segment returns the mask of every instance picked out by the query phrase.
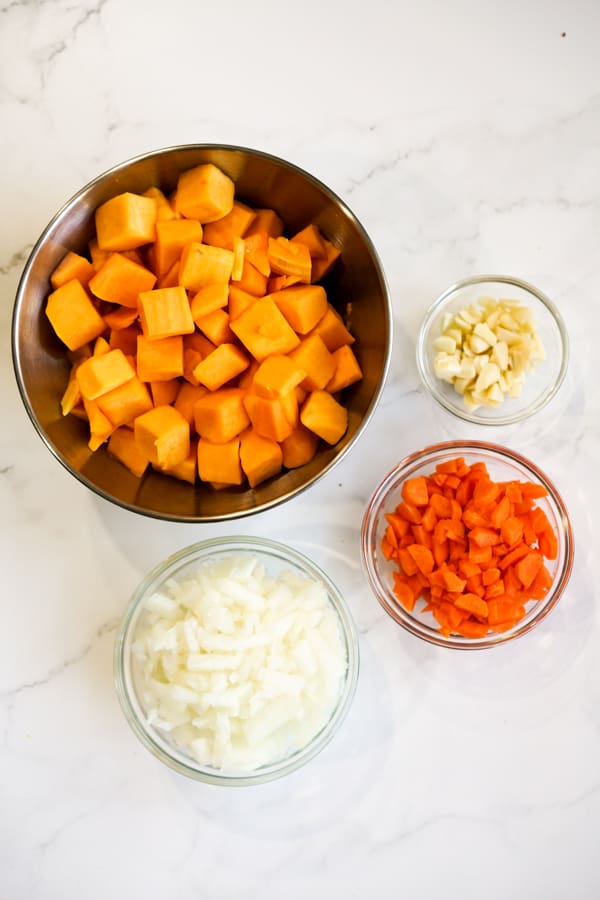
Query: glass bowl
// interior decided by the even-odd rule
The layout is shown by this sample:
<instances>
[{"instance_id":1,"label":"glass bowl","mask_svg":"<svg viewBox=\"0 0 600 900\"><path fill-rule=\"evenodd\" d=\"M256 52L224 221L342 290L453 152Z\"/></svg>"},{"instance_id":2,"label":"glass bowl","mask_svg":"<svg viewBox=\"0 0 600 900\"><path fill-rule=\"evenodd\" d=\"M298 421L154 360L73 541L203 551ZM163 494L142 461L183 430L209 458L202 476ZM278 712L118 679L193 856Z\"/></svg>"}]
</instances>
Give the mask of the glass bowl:
<instances>
[{"instance_id":1,"label":"glass bowl","mask_svg":"<svg viewBox=\"0 0 600 900\"><path fill-rule=\"evenodd\" d=\"M115 684L120 704L131 727L139 739L158 759L178 772L199 781L228 786L259 784L276 779L299 768L319 753L334 736L349 709L356 689L359 667L359 652L357 632L350 612L340 592L324 572L312 562L294 549L267 539L248 537L227 537L203 541L183 549L156 566L139 585L133 594L116 638L114 657ZM323 586L337 622L343 656L337 697L331 709L328 705L327 718L319 722L318 729L305 745L293 747L283 754L254 767L218 768L202 762L158 724L143 702L143 676L135 643L146 626L153 621L148 605L148 598L169 596L174 582L178 583L211 565L225 564L233 559L249 562L253 558L263 565L267 576L277 580L286 572Z\"/></svg>"},{"instance_id":2,"label":"glass bowl","mask_svg":"<svg viewBox=\"0 0 600 900\"><path fill-rule=\"evenodd\" d=\"M416 356L420 377L433 398L448 411L462 419L473 423L487 425L506 425L518 422L541 410L554 396L563 382L567 370L569 350L567 333L562 317L554 304L546 295L530 284L519 279L500 275L478 275L463 280L446 289L427 310L418 334ZM530 309L536 324L536 330L545 348L546 358L538 363L534 371L527 374L519 397L507 397L497 406L480 406L473 410L467 407L461 394L457 392L452 384L441 379L435 372L434 363L437 351L432 342L442 334L442 322L446 314L454 315L480 298L491 298L498 300L505 299L515 300Z\"/></svg>"},{"instance_id":3,"label":"glass bowl","mask_svg":"<svg viewBox=\"0 0 600 900\"><path fill-rule=\"evenodd\" d=\"M364 515L361 538L362 562L369 583L379 603L394 620L414 635L439 646L461 649L487 648L504 643L527 633L545 618L558 601L568 582L572 570L574 550L572 528L564 502L553 484L533 462L506 448L492 444L474 441L453 441L430 446L407 457L388 473L374 492ZM398 601L393 592L395 563L386 559L382 551L382 540L388 524L386 514L392 513L401 500L402 486L407 479L432 474L437 465L461 456L469 466L478 461L484 462L493 481L527 481L542 485L548 494L534 502L545 511L557 539L558 551L555 560L544 560L553 582L543 599L529 602L526 606L526 615L509 630L497 633L491 631L482 638L466 637L453 632L447 636L442 634L432 613L423 611L424 601L419 599L410 613Z\"/></svg>"}]
</instances>

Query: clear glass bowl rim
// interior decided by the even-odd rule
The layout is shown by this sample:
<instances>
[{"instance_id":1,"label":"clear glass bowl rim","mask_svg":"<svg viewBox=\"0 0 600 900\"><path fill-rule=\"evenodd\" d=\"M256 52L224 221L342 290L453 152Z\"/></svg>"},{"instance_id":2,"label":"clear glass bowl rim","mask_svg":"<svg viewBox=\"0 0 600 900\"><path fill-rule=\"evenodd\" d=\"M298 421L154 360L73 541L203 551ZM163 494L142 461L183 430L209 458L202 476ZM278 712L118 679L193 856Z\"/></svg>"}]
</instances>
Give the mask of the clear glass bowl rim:
<instances>
[{"instance_id":1,"label":"clear glass bowl rim","mask_svg":"<svg viewBox=\"0 0 600 900\"><path fill-rule=\"evenodd\" d=\"M557 307L549 297L529 282L511 276L487 274L481 274L468 277L457 282L443 291L425 312L417 337L416 348L416 361L421 380L431 395L444 409L462 419L474 424L495 426L515 424L538 412L551 401L561 387L567 372L569 357L569 344L568 333L563 319ZM546 307L556 324L560 338L562 350L560 369L554 382L530 405L512 414L490 418L485 418L467 409L448 402L440 389L441 385L437 378L430 375L426 361L427 350L426 339L432 320L446 300L463 289L475 285L486 283L497 283L511 285L532 295Z\"/></svg>"},{"instance_id":2,"label":"clear glass bowl rim","mask_svg":"<svg viewBox=\"0 0 600 900\"><path fill-rule=\"evenodd\" d=\"M174 770L195 780L217 785L240 786L259 784L274 780L299 768L317 755L330 741L346 716L355 694L360 667L358 633L347 603L330 577L315 563L299 551L285 544L267 538L236 535L203 540L183 548L156 565L135 588L123 617L115 640L113 659L114 682L119 703L130 726L139 739L152 754ZM284 759L241 774L229 773L220 774L218 770L188 764L170 755L153 737L152 732L138 716L130 695L131 678L127 654L131 629L138 611L149 590L179 567L196 559L200 562L209 558L213 554L236 551L263 554L301 569L304 573L323 582L338 618L347 650L347 671L338 702L329 720L317 735L305 746Z\"/></svg>"},{"instance_id":3,"label":"clear glass bowl rim","mask_svg":"<svg viewBox=\"0 0 600 900\"><path fill-rule=\"evenodd\" d=\"M471 650L484 649L504 644L532 630L555 607L569 580L574 562L574 543L571 523L564 501L554 484L532 461L518 453L503 446L487 442L470 440L459 440L438 443L426 447L407 456L387 473L374 491L364 514L361 531L361 554L363 568L370 586L378 601L392 619L414 635L438 646L452 649ZM377 517L381 502L394 485L398 487L410 472L411 467L428 463L434 464L438 456L450 452L460 455L467 452L482 453L498 457L503 461L521 466L546 488L560 515L562 530L559 540L564 541L564 560L562 570L558 573L553 587L545 600L538 601L538 614L513 630L480 638L467 638L456 635L446 638L439 632L420 623L388 597L388 592L380 578L371 553L377 522Z\"/></svg>"}]
</instances>

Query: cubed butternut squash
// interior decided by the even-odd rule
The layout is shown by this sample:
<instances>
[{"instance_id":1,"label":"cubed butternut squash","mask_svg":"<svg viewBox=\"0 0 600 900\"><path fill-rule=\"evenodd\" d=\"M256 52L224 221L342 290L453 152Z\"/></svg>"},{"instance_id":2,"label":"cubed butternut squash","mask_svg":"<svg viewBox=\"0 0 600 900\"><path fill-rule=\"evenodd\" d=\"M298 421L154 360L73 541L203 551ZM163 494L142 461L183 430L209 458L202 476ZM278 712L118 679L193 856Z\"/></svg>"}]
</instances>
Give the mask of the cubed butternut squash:
<instances>
[{"instance_id":1,"label":"cubed butternut squash","mask_svg":"<svg viewBox=\"0 0 600 900\"><path fill-rule=\"evenodd\" d=\"M322 390L316 390L309 394L302 406L300 413L300 420L303 425L331 445L336 444L346 432L348 425L348 410L337 402L329 392Z\"/></svg>"},{"instance_id":2,"label":"cubed butternut squash","mask_svg":"<svg viewBox=\"0 0 600 900\"><path fill-rule=\"evenodd\" d=\"M110 436L107 447L108 452L129 469L132 474L139 478L143 475L149 464L148 459L140 452L136 443L133 430L131 428L123 426L116 429Z\"/></svg>"},{"instance_id":3,"label":"cubed butternut squash","mask_svg":"<svg viewBox=\"0 0 600 900\"><path fill-rule=\"evenodd\" d=\"M335 362L333 357L318 334L311 334L303 339L297 348L289 354L291 360L306 372L306 376L300 384L301 387L308 391L323 389L333 375L335 368Z\"/></svg>"},{"instance_id":4,"label":"cubed butternut squash","mask_svg":"<svg viewBox=\"0 0 600 900\"><path fill-rule=\"evenodd\" d=\"M193 408L195 427L198 434L213 443L225 443L239 434L249 425L250 421L243 403L244 391L238 388L221 388L213 392L209 392L195 402Z\"/></svg>"},{"instance_id":5,"label":"cubed butternut squash","mask_svg":"<svg viewBox=\"0 0 600 900\"><path fill-rule=\"evenodd\" d=\"M267 285L268 279L251 263L247 257L244 257L241 277L235 280L235 285L242 290L256 297L261 297L265 295L267 291Z\"/></svg>"},{"instance_id":6,"label":"cubed butternut squash","mask_svg":"<svg viewBox=\"0 0 600 900\"><path fill-rule=\"evenodd\" d=\"M269 238L268 245L268 255L271 271L277 274L298 276L302 282L310 283L312 262L309 250L305 244L298 242L294 243L281 235L277 238Z\"/></svg>"},{"instance_id":7,"label":"cubed butternut squash","mask_svg":"<svg viewBox=\"0 0 600 900\"><path fill-rule=\"evenodd\" d=\"M190 445L188 453L184 459L173 465L166 467L159 467L155 465L153 467L163 474L171 476L194 485L197 478L197 440L190 440Z\"/></svg>"},{"instance_id":8,"label":"cubed butternut squash","mask_svg":"<svg viewBox=\"0 0 600 900\"><path fill-rule=\"evenodd\" d=\"M324 259L315 257L312 262L311 280L313 283L321 281L333 268L342 252L324 237L323 239L326 251L326 256Z\"/></svg>"},{"instance_id":9,"label":"cubed butternut squash","mask_svg":"<svg viewBox=\"0 0 600 900\"><path fill-rule=\"evenodd\" d=\"M127 356L134 356L137 352L137 339L141 332L137 325L136 324L123 328L111 329L109 340L110 347L113 349L120 349Z\"/></svg>"},{"instance_id":10,"label":"cubed butternut squash","mask_svg":"<svg viewBox=\"0 0 600 900\"><path fill-rule=\"evenodd\" d=\"M281 443L283 466L290 469L304 465L311 461L316 454L319 443L319 437L300 423L297 428L285 439Z\"/></svg>"},{"instance_id":11,"label":"cubed butternut squash","mask_svg":"<svg viewBox=\"0 0 600 900\"><path fill-rule=\"evenodd\" d=\"M190 447L190 431L188 423L178 410L171 406L166 405L156 407L143 414L136 417L134 424L134 430L135 440L139 450L154 465L162 469L169 469L181 462L187 457Z\"/></svg>"},{"instance_id":12,"label":"cubed butternut squash","mask_svg":"<svg viewBox=\"0 0 600 900\"><path fill-rule=\"evenodd\" d=\"M218 309L197 319L196 324L199 330L216 346L225 343L229 343L234 341L234 334L230 327L230 318L228 312L223 309Z\"/></svg>"},{"instance_id":13,"label":"cubed butternut squash","mask_svg":"<svg viewBox=\"0 0 600 900\"><path fill-rule=\"evenodd\" d=\"M240 458L243 472L252 488L269 478L279 474L282 468L282 451L279 443L256 433L251 427L241 433L240 438Z\"/></svg>"},{"instance_id":14,"label":"cubed butternut squash","mask_svg":"<svg viewBox=\"0 0 600 900\"><path fill-rule=\"evenodd\" d=\"M137 374L142 381L147 382L169 381L183 374L183 340L181 335L176 335L156 340L149 339L141 334L137 340Z\"/></svg>"},{"instance_id":15,"label":"cubed butternut squash","mask_svg":"<svg viewBox=\"0 0 600 900\"><path fill-rule=\"evenodd\" d=\"M69 251L54 270L50 277L51 287L55 289L74 279L79 281L84 286L86 286L95 273L94 267L90 261L84 257L74 252Z\"/></svg>"},{"instance_id":16,"label":"cubed butternut squash","mask_svg":"<svg viewBox=\"0 0 600 900\"><path fill-rule=\"evenodd\" d=\"M158 222L175 219L175 214L168 199L158 187L152 186L143 192L142 196L154 199L156 203L156 222Z\"/></svg>"},{"instance_id":17,"label":"cubed butternut squash","mask_svg":"<svg viewBox=\"0 0 600 900\"><path fill-rule=\"evenodd\" d=\"M99 408L115 428L124 425L132 423L136 417L150 410L153 405L148 387L136 376L127 382L112 390L100 396L95 402Z\"/></svg>"},{"instance_id":18,"label":"cubed butternut squash","mask_svg":"<svg viewBox=\"0 0 600 900\"><path fill-rule=\"evenodd\" d=\"M197 449L198 473L201 480L208 482L215 482L226 485L240 485L244 479L240 459L240 440L238 436L224 443L214 444L204 438L200 438Z\"/></svg>"},{"instance_id":19,"label":"cubed butternut squash","mask_svg":"<svg viewBox=\"0 0 600 900\"><path fill-rule=\"evenodd\" d=\"M246 309L256 301L257 297L241 289L234 284L230 284L228 290L228 308L230 319L236 319Z\"/></svg>"},{"instance_id":20,"label":"cubed butternut squash","mask_svg":"<svg viewBox=\"0 0 600 900\"><path fill-rule=\"evenodd\" d=\"M265 232L269 236L275 238L279 237L283 233L284 225L282 218L272 209L266 208L260 208L255 210L255 218L245 233L245 237L261 232Z\"/></svg>"},{"instance_id":21,"label":"cubed butternut squash","mask_svg":"<svg viewBox=\"0 0 600 900\"><path fill-rule=\"evenodd\" d=\"M229 301L229 286L227 282L208 285L200 289L191 300L190 305L193 318L195 322L218 309L221 309L227 306Z\"/></svg>"},{"instance_id":22,"label":"cubed butternut squash","mask_svg":"<svg viewBox=\"0 0 600 900\"><path fill-rule=\"evenodd\" d=\"M95 213L96 237L100 250L123 251L138 248L154 240L157 214L156 199L129 192L125 192L107 201L98 208Z\"/></svg>"},{"instance_id":23,"label":"cubed butternut squash","mask_svg":"<svg viewBox=\"0 0 600 900\"><path fill-rule=\"evenodd\" d=\"M327 296L323 287L319 285L295 285L270 295L293 329L300 335L305 335L314 328L327 311L328 305Z\"/></svg>"},{"instance_id":24,"label":"cubed butternut squash","mask_svg":"<svg viewBox=\"0 0 600 900\"><path fill-rule=\"evenodd\" d=\"M326 384L325 389L331 393L335 393L357 382L362 379L362 371L354 353L349 345L343 345L332 353L335 363L335 369L330 381Z\"/></svg>"},{"instance_id":25,"label":"cubed butternut squash","mask_svg":"<svg viewBox=\"0 0 600 900\"><path fill-rule=\"evenodd\" d=\"M323 237L318 227L314 224L310 224L292 237L291 241L295 243L303 243L308 249L312 260L317 259L327 259L327 248Z\"/></svg>"},{"instance_id":26,"label":"cubed butternut squash","mask_svg":"<svg viewBox=\"0 0 600 900\"><path fill-rule=\"evenodd\" d=\"M77 369L76 376L83 399L93 400L132 379L136 374L135 370L121 349L109 349L108 352L104 352L94 355L82 363Z\"/></svg>"},{"instance_id":27,"label":"cubed butternut squash","mask_svg":"<svg viewBox=\"0 0 600 900\"><path fill-rule=\"evenodd\" d=\"M191 431L195 431L195 425L193 409L195 402L208 393L204 386L191 384L186 381L180 384L173 406L182 414L190 426Z\"/></svg>"},{"instance_id":28,"label":"cubed butternut squash","mask_svg":"<svg viewBox=\"0 0 600 900\"><path fill-rule=\"evenodd\" d=\"M178 378L173 378L169 380L150 381L149 386L154 406L170 405L174 405L176 399L181 385L181 383Z\"/></svg>"},{"instance_id":29,"label":"cubed butternut squash","mask_svg":"<svg viewBox=\"0 0 600 900\"><path fill-rule=\"evenodd\" d=\"M154 245L156 253L156 270L159 277L165 275L180 258L184 247L193 242L201 242L203 238L203 228L199 221L192 219L172 219L156 223L156 240Z\"/></svg>"},{"instance_id":30,"label":"cubed butternut squash","mask_svg":"<svg viewBox=\"0 0 600 900\"><path fill-rule=\"evenodd\" d=\"M105 262L89 281L89 289L97 297L106 301L137 309L140 291L151 291L156 282L156 277L150 270L117 252L110 254Z\"/></svg>"},{"instance_id":31,"label":"cubed butternut squash","mask_svg":"<svg viewBox=\"0 0 600 900\"><path fill-rule=\"evenodd\" d=\"M223 218L232 210L234 201L234 183L226 174L213 164L209 163L199 165L180 174L178 180L175 201L177 211L187 218L197 219L203 224L213 222Z\"/></svg>"},{"instance_id":32,"label":"cubed butternut squash","mask_svg":"<svg viewBox=\"0 0 600 900\"><path fill-rule=\"evenodd\" d=\"M254 430L258 434L271 440L280 442L292 433L294 427L287 416L281 399L277 397L264 397L249 391L244 398L244 404Z\"/></svg>"},{"instance_id":33,"label":"cubed butternut squash","mask_svg":"<svg viewBox=\"0 0 600 900\"><path fill-rule=\"evenodd\" d=\"M170 288L162 288L140 293L139 297L140 321L144 335L151 340L161 339L166 337L191 333L195 330L195 326L185 288L178 286Z\"/></svg>"},{"instance_id":34,"label":"cubed butternut squash","mask_svg":"<svg viewBox=\"0 0 600 900\"><path fill-rule=\"evenodd\" d=\"M97 310L82 284L74 279L59 287L49 295L46 307L46 314L57 336L71 350L76 350L103 333L106 328L105 322Z\"/></svg>"},{"instance_id":35,"label":"cubed butternut squash","mask_svg":"<svg viewBox=\"0 0 600 900\"><path fill-rule=\"evenodd\" d=\"M90 400L83 398L83 404L90 428L90 437L88 442L88 446L94 453L110 436L114 430L114 426L100 408L96 400Z\"/></svg>"},{"instance_id":36,"label":"cubed butternut squash","mask_svg":"<svg viewBox=\"0 0 600 900\"><path fill-rule=\"evenodd\" d=\"M231 329L246 348L259 362L264 360L268 356L274 354L285 354L299 346L300 340L271 297L264 297L259 299L230 323Z\"/></svg>"},{"instance_id":37,"label":"cubed butternut squash","mask_svg":"<svg viewBox=\"0 0 600 900\"><path fill-rule=\"evenodd\" d=\"M193 241L184 247L181 255L179 267L179 284L191 291L198 291L203 287L211 284L228 283L231 276L234 258L234 252Z\"/></svg>"},{"instance_id":38,"label":"cubed butternut squash","mask_svg":"<svg viewBox=\"0 0 600 900\"><path fill-rule=\"evenodd\" d=\"M254 389L256 393L265 397L279 396L293 389L302 382L306 375L305 371L290 357L278 354L274 354L263 361L258 367L253 379Z\"/></svg>"},{"instance_id":39,"label":"cubed butternut squash","mask_svg":"<svg viewBox=\"0 0 600 900\"><path fill-rule=\"evenodd\" d=\"M333 352L343 345L351 345L355 340L353 336L347 328L341 316L331 304L328 304L328 308L323 316L315 326L313 332L319 334L329 351Z\"/></svg>"},{"instance_id":40,"label":"cubed butternut squash","mask_svg":"<svg viewBox=\"0 0 600 900\"><path fill-rule=\"evenodd\" d=\"M223 217L206 225L204 231L204 241L208 244L229 250L233 250L234 237L242 238L256 216L254 210L239 201L234 201L231 211Z\"/></svg>"},{"instance_id":41,"label":"cubed butternut squash","mask_svg":"<svg viewBox=\"0 0 600 900\"><path fill-rule=\"evenodd\" d=\"M104 313L103 317L107 327L112 330L122 330L132 325L138 317L138 308L117 306L112 308L109 312Z\"/></svg>"},{"instance_id":42,"label":"cubed butternut squash","mask_svg":"<svg viewBox=\"0 0 600 900\"><path fill-rule=\"evenodd\" d=\"M244 252L245 256L248 260L263 276L268 278L271 274L271 267L268 255L268 242L269 236L266 231L262 231L244 237Z\"/></svg>"},{"instance_id":43,"label":"cubed butternut squash","mask_svg":"<svg viewBox=\"0 0 600 900\"><path fill-rule=\"evenodd\" d=\"M249 364L249 359L237 345L230 343L223 343L216 347L214 351L208 355L194 368L193 373L198 382L213 391L221 387L245 370Z\"/></svg>"}]
</instances>

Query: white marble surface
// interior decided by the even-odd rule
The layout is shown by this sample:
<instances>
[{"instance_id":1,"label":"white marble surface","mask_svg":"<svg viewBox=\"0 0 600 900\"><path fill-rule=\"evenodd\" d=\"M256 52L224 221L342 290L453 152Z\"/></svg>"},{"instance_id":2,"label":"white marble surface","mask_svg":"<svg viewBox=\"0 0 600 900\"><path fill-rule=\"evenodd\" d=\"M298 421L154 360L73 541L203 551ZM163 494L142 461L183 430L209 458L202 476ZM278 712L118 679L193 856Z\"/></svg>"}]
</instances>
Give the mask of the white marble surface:
<instances>
[{"instance_id":1,"label":"white marble surface","mask_svg":"<svg viewBox=\"0 0 600 900\"><path fill-rule=\"evenodd\" d=\"M598 389L600 243L600 8L595 0L422 1L308 0L304 3L174 0L159 7L140 0L0 0L0 128L2 152L2 214L0 218L0 480L2 589L0 593L0 899L5 900L104 900L108 897L237 900L360 898L594 900L600 896L600 636L596 530L600 505L600 393ZM237 532L276 536L314 554L347 593L361 633L362 669L356 701L337 739L306 769L268 786L230 790L191 783L163 767L140 746L121 715L112 685L111 656L116 624L140 575L171 550L216 533L232 533L232 525L193 527L136 518L100 500L68 476L35 434L18 399L8 348L11 310L19 275L34 240L60 205L95 174L130 156L171 144L206 141L244 144L285 156L325 181L348 202L372 236L385 266L394 305L395 349L388 383L371 426L348 458L314 488L287 505L235 524ZM493 438L533 458L560 487L571 513L576 542L575 569L564 599L537 631L507 647L476 654L442 651L404 633L381 611L365 584L357 559L359 524L370 491L396 460L420 446L450 437ZM534 282L558 302L569 329L573 357L566 383L552 404L522 427L488 431L457 422L434 405L419 386L412 347L424 307L450 282L478 271L511 273Z\"/></svg>"}]
</instances>

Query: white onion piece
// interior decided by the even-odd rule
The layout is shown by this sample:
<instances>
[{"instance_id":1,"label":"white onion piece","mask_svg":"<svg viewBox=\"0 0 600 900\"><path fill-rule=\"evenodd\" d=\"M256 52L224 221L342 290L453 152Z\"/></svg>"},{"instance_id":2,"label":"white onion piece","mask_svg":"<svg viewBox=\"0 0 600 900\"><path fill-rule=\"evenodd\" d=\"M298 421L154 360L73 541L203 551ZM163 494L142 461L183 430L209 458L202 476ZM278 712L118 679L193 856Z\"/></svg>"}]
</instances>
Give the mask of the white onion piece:
<instances>
[{"instance_id":1,"label":"white onion piece","mask_svg":"<svg viewBox=\"0 0 600 900\"><path fill-rule=\"evenodd\" d=\"M327 723L336 705L346 668L346 653L338 620L324 585L287 569L275 579L269 576L256 554L244 554L207 563L180 581L172 579L147 599L132 651L137 690L149 724L167 734L173 742L203 765L240 773L273 762L306 745Z\"/></svg>"}]
</instances>

